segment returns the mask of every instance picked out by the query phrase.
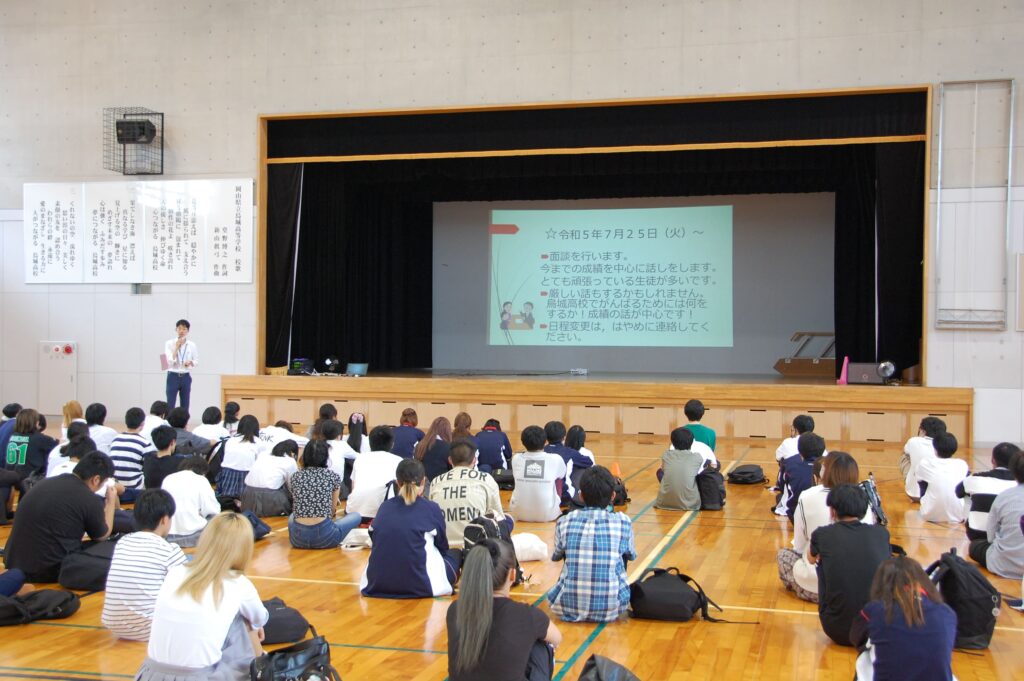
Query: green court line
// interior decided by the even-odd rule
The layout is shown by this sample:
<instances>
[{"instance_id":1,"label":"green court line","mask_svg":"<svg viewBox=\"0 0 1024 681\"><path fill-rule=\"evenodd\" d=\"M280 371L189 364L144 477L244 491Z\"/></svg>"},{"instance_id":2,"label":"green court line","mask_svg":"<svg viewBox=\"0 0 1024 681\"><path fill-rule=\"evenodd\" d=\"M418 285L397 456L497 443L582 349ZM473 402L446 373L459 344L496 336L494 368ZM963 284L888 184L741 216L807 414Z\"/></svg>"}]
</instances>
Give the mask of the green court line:
<instances>
[{"instance_id":1,"label":"green court line","mask_svg":"<svg viewBox=\"0 0 1024 681\"><path fill-rule=\"evenodd\" d=\"M641 473L648 468L659 461L657 458L636 471L622 480L625 482L630 480Z\"/></svg>"},{"instance_id":2,"label":"green court line","mask_svg":"<svg viewBox=\"0 0 1024 681\"><path fill-rule=\"evenodd\" d=\"M563 665L560 671L553 677L552 681L560 681L565 675L579 659L587 649L604 629L608 623L603 622L598 625L584 641L580 645Z\"/></svg>"},{"instance_id":3,"label":"green court line","mask_svg":"<svg viewBox=\"0 0 1024 681\"><path fill-rule=\"evenodd\" d=\"M97 630L101 630L105 627L93 625L80 624L64 623L48 621L36 621L28 623L31 625L50 626L59 627L75 628Z\"/></svg>"},{"instance_id":4,"label":"green court line","mask_svg":"<svg viewBox=\"0 0 1024 681\"><path fill-rule=\"evenodd\" d=\"M33 672L53 674L75 674L80 676L101 677L134 678L134 675L112 673L110 672L97 672L38 668L24 667L0 666L0 670L5 671L12 671Z\"/></svg>"}]
</instances>

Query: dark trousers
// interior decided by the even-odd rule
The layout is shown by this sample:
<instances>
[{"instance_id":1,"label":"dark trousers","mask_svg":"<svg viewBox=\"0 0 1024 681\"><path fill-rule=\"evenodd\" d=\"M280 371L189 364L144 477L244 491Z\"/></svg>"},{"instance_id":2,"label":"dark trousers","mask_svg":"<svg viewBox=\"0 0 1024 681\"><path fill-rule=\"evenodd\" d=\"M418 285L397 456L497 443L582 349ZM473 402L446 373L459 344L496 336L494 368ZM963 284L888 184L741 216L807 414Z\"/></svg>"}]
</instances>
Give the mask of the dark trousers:
<instances>
[{"instance_id":1,"label":"dark trousers","mask_svg":"<svg viewBox=\"0 0 1024 681\"><path fill-rule=\"evenodd\" d=\"M542 641L536 641L531 649L526 671L526 679L529 681L551 681L554 671L554 656L553 649L546 643Z\"/></svg>"},{"instance_id":2,"label":"dark trousers","mask_svg":"<svg viewBox=\"0 0 1024 681\"><path fill-rule=\"evenodd\" d=\"M985 539L978 539L971 542L969 546L969 557L983 567L987 568L987 551L992 544Z\"/></svg>"},{"instance_id":3,"label":"dark trousers","mask_svg":"<svg viewBox=\"0 0 1024 681\"><path fill-rule=\"evenodd\" d=\"M180 393L180 404L187 412L190 402L190 392L192 381L191 373L180 373L168 370L166 384L166 397L169 410L175 408L176 400Z\"/></svg>"},{"instance_id":4,"label":"dark trousers","mask_svg":"<svg viewBox=\"0 0 1024 681\"><path fill-rule=\"evenodd\" d=\"M0 574L0 596L10 597L15 595L23 586L25 582L25 575L20 569L12 569Z\"/></svg>"}]
</instances>

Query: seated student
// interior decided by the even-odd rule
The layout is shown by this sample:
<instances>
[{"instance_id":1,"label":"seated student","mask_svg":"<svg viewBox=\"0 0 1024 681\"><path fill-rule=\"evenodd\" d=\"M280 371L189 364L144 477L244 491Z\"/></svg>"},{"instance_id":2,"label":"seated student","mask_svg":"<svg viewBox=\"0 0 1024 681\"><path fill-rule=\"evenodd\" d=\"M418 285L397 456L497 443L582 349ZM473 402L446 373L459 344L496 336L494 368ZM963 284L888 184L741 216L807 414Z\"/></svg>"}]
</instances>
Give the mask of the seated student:
<instances>
[{"instance_id":1,"label":"seated student","mask_svg":"<svg viewBox=\"0 0 1024 681\"><path fill-rule=\"evenodd\" d=\"M476 518L491 513L496 521L505 523L510 534L513 528L513 519L503 513L498 485L492 476L475 468L477 457L477 449L470 440L460 439L454 441L450 447L449 460L453 469L438 476L431 482L429 498L440 506L444 516L449 547L462 549L466 525Z\"/></svg>"},{"instance_id":2,"label":"seated student","mask_svg":"<svg viewBox=\"0 0 1024 681\"><path fill-rule=\"evenodd\" d=\"M46 477L51 477L54 475L53 471L58 465L67 460L65 453L68 446L75 438L88 438L88 427L86 423L75 421L68 427L66 439L51 450L48 456ZM95 449L95 445L91 451ZM69 468L66 472L70 472Z\"/></svg>"},{"instance_id":3,"label":"seated student","mask_svg":"<svg viewBox=\"0 0 1024 681\"><path fill-rule=\"evenodd\" d=\"M169 493L174 499L176 511L173 516L167 540L183 548L191 548L197 545L201 533L207 525L208 519L214 516L222 509L206 475L209 466L203 456L183 457L179 467L179 471L166 476L162 483L162 489Z\"/></svg>"},{"instance_id":4,"label":"seated student","mask_svg":"<svg viewBox=\"0 0 1024 681\"><path fill-rule=\"evenodd\" d=\"M202 424L194 428L192 432L195 436L209 440L216 443L231 436L228 431L222 424L222 414L220 409L216 406L210 406L204 410L201 418Z\"/></svg>"},{"instance_id":5,"label":"seated student","mask_svg":"<svg viewBox=\"0 0 1024 681\"><path fill-rule=\"evenodd\" d=\"M270 453L259 455L245 478L245 484L241 499L242 511L250 511L260 517L277 516L286 516L292 513L292 497L288 484L291 478L298 470L296 459L299 445L289 438L276 443Z\"/></svg>"},{"instance_id":6,"label":"seated student","mask_svg":"<svg viewBox=\"0 0 1024 681\"><path fill-rule=\"evenodd\" d=\"M15 426L7 445L5 459L7 469L17 473L22 492L26 492L28 486L45 477L49 453L57 446L57 441L43 433L40 426L41 415L34 409L27 408L21 410L15 418ZM26 483L29 478L33 479Z\"/></svg>"},{"instance_id":7,"label":"seated student","mask_svg":"<svg viewBox=\"0 0 1024 681\"><path fill-rule=\"evenodd\" d=\"M571 449L575 449L582 455L586 457L596 464L596 461L593 452L585 447L586 439L586 431L581 425L574 425L568 428L565 439L565 445Z\"/></svg>"},{"instance_id":8,"label":"seated student","mask_svg":"<svg viewBox=\"0 0 1024 681\"><path fill-rule=\"evenodd\" d=\"M392 453L393 443L392 429L387 426L377 426L371 431L368 439L371 451L357 456L354 462L351 476L353 488L346 502L346 510L359 512L364 521L375 517L388 489L394 481L398 464L402 461L402 457Z\"/></svg>"},{"instance_id":9,"label":"seated student","mask_svg":"<svg viewBox=\"0 0 1024 681\"><path fill-rule=\"evenodd\" d=\"M8 470L0 466L0 526L9 525L13 516L13 510L8 510L8 503L13 507L13 490L17 488L21 482L20 477L15 471Z\"/></svg>"},{"instance_id":10,"label":"seated student","mask_svg":"<svg viewBox=\"0 0 1024 681\"><path fill-rule=\"evenodd\" d=\"M576 490L572 480L578 479L584 470L594 465L593 460L583 455L578 451L565 445L566 427L561 421L550 421L543 427L547 443L543 451L550 453L558 454L566 464L566 476L564 480L562 492L562 501L567 502L575 496Z\"/></svg>"},{"instance_id":11,"label":"seated student","mask_svg":"<svg viewBox=\"0 0 1024 681\"><path fill-rule=\"evenodd\" d=\"M931 681L952 679L951 658L956 638L957 614L946 605L935 586L918 563L911 558L900 556L889 558L880 565L872 581L870 599L854 622L850 635L850 643L859 648L867 644L867 648L857 659L855 681L898 679L902 681Z\"/></svg>"},{"instance_id":12,"label":"seated student","mask_svg":"<svg viewBox=\"0 0 1024 681\"><path fill-rule=\"evenodd\" d=\"M678 427L671 432L671 447L663 453L661 465L656 475L660 483L659 491L655 503L656 508L671 510L700 510L701 500L695 477L704 469L704 461L700 455L690 450L694 443L692 431L684 427Z\"/></svg>"},{"instance_id":13,"label":"seated student","mask_svg":"<svg viewBox=\"0 0 1024 681\"><path fill-rule=\"evenodd\" d=\"M539 426L529 426L522 431L521 440L526 452L513 455L511 465L516 485L510 500L510 513L520 521L546 522L558 518L561 514L562 486L567 474L567 465L560 455L544 451L545 433Z\"/></svg>"},{"instance_id":14,"label":"seated student","mask_svg":"<svg viewBox=\"0 0 1024 681\"><path fill-rule=\"evenodd\" d=\"M917 478L921 492L920 507L921 517L928 522L963 522L965 518L964 504L956 495L955 489L969 474L967 462L953 457L958 447L956 438L950 433L944 432L936 435L932 440L936 456L923 458L917 468Z\"/></svg>"},{"instance_id":15,"label":"seated student","mask_svg":"<svg viewBox=\"0 0 1024 681\"><path fill-rule=\"evenodd\" d=\"M306 434L307 438L312 440L323 439L322 428L327 421L336 420L338 415L337 409L333 403L323 403L318 410L318 417L315 422L311 425Z\"/></svg>"},{"instance_id":16,"label":"seated student","mask_svg":"<svg viewBox=\"0 0 1024 681\"><path fill-rule=\"evenodd\" d=\"M437 417L431 424L423 438L416 446L414 450L414 458L423 464L427 481L449 470L451 466L448 462L449 449L452 439L452 427L450 421L445 417Z\"/></svg>"},{"instance_id":17,"label":"seated student","mask_svg":"<svg viewBox=\"0 0 1024 681\"><path fill-rule=\"evenodd\" d=\"M458 599L448 607L446 619L448 636L448 674L450 681L477 681L484 678L499 681L519 681L523 679L550 679L553 674L553 651L561 642L562 636L556 625L538 608L510 599L510 590L515 578L515 556L508 543L485 538L467 554L461 578Z\"/></svg>"},{"instance_id":18,"label":"seated student","mask_svg":"<svg viewBox=\"0 0 1024 681\"><path fill-rule=\"evenodd\" d=\"M352 449L342 437L344 430L344 425L339 421L333 419L324 422L321 426L319 432L320 439L328 443L329 458L328 467L343 481L351 476L351 470L358 452ZM341 498L346 499L350 490L350 482L344 484Z\"/></svg>"},{"instance_id":19,"label":"seated student","mask_svg":"<svg viewBox=\"0 0 1024 681\"><path fill-rule=\"evenodd\" d=\"M150 442L152 431L159 426L168 426L169 424L166 419L169 411L167 403L161 399L153 402L150 408L149 414L146 415L140 434Z\"/></svg>"},{"instance_id":20,"label":"seated student","mask_svg":"<svg viewBox=\"0 0 1024 681\"><path fill-rule=\"evenodd\" d=\"M783 477L787 493L787 503L786 514L792 523L800 494L805 490L813 485L812 469L814 461L822 456L825 450L825 440L814 433L805 433L798 438L798 455L783 460Z\"/></svg>"},{"instance_id":21,"label":"seated student","mask_svg":"<svg viewBox=\"0 0 1024 681\"><path fill-rule=\"evenodd\" d=\"M61 440L66 441L69 439L68 430L71 424L75 422L86 423L84 416L84 411L80 403L76 400L70 400L63 405L62 410L63 418L61 428Z\"/></svg>"},{"instance_id":22,"label":"seated student","mask_svg":"<svg viewBox=\"0 0 1024 681\"><path fill-rule=\"evenodd\" d=\"M453 421L453 427L451 441L453 442L458 439L462 439L470 441L476 449L479 449L479 443L471 432L472 420L471 416L466 412L459 412Z\"/></svg>"},{"instance_id":23,"label":"seated student","mask_svg":"<svg viewBox=\"0 0 1024 681\"><path fill-rule=\"evenodd\" d=\"M816 571L806 560L806 553L809 548L811 536L816 528L831 524L831 514L827 502L829 491L841 485L858 485L860 480L857 462L848 453L837 451L816 460L813 465L815 485L802 492L795 511L792 548L783 548L778 551L777 558L780 578L787 589L794 591L798 598L814 603L818 602L818 583ZM862 520L866 525L877 522L870 508Z\"/></svg>"},{"instance_id":24,"label":"seated student","mask_svg":"<svg viewBox=\"0 0 1024 681\"><path fill-rule=\"evenodd\" d=\"M295 434L291 423L283 420L278 420L274 425L261 428L259 435L260 440L264 443L267 449L272 449L278 444L287 440L295 443L297 448L304 447L310 440L302 435Z\"/></svg>"},{"instance_id":25,"label":"seated student","mask_svg":"<svg viewBox=\"0 0 1024 681\"><path fill-rule=\"evenodd\" d=\"M348 422L348 427L349 435L345 441L352 450L357 453L366 453L370 451L370 447L367 435L369 428L368 423L364 414L360 412L353 412L350 416Z\"/></svg>"},{"instance_id":26,"label":"seated student","mask_svg":"<svg viewBox=\"0 0 1024 681\"><path fill-rule=\"evenodd\" d=\"M107 412L105 405L98 403L92 403L86 409L85 414L85 418L89 428L89 436L97 444L97 450L105 454L109 455L110 446L114 438L118 435L117 431L104 425Z\"/></svg>"},{"instance_id":27,"label":"seated student","mask_svg":"<svg viewBox=\"0 0 1024 681\"><path fill-rule=\"evenodd\" d=\"M629 517L611 507L615 481L610 472L602 466L594 466L584 472L580 479L580 494L585 507L559 518L556 524L552 561L565 560L557 582L547 595L552 611L563 620L572 622L587 621L599 622L614 621L627 611L630 601L630 591L626 573L626 561L636 559L635 541Z\"/></svg>"},{"instance_id":28,"label":"seated student","mask_svg":"<svg viewBox=\"0 0 1024 681\"><path fill-rule=\"evenodd\" d=\"M496 419L488 419L485 423L483 429L475 435L478 446L478 469L485 472L490 472L509 468L512 454L512 447L506 434L502 432L500 422Z\"/></svg>"},{"instance_id":29,"label":"seated student","mask_svg":"<svg viewBox=\"0 0 1024 681\"><path fill-rule=\"evenodd\" d=\"M189 412L182 407L176 407L170 411L167 419L169 424L176 432L176 445L174 453L180 455L199 455L208 456L216 442L206 438L200 437L188 431L187 426L190 416Z\"/></svg>"},{"instance_id":30,"label":"seated student","mask_svg":"<svg viewBox=\"0 0 1024 681\"><path fill-rule=\"evenodd\" d=\"M880 525L870 525L860 522L867 512L869 503L866 492L857 485L839 485L830 491L827 498L832 523L818 528L812 533L807 559L808 564L817 566L819 618L824 631L836 644L850 646L849 636L852 623L868 600L873 577L879 565L890 557L890 539L888 531Z\"/></svg>"},{"instance_id":31,"label":"seated student","mask_svg":"<svg viewBox=\"0 0 1024 681\"><path fill-rule=\"evenodd\" d=\"M991 461L993 468L989 471L980 472L969 476L957 486L955 491L957 498L963 498L967 512L966 529L968 540L987 539L988 516L991 506L998 494L1013 487L1016 483L1012 472L1009 467L1012 456L1021 450L1015 445L1005 442L997 445L993 449Z\"/></svg>"},{"instance_id":32,"label":"seated student","mask_svg":"<svg viewBox=\"0 0 1024 681\"><path fill-rule=\"evenodd\" d=\"M905 482L905 489L908 496L915 501L919 500L921 495L917 474L918 468L922 460L935 458L935 451L933 445L934 436L946 432L946 423L937 417L924 417L920 423L918 435L910 438L905 445L903 453L899 461L899 467Z\"/></svg>"},{"instance_id":33,"label":"seated student","mask_svg":"<svg viewBox=\"0 0 1024 681\"><path fill-rule=\"evenodd\" d=\"M392 448L392 453L402 458L411 458L417 445L424 438L424 432L418 428L418 418L416 410L411 408L405 408L401 413L399 425L392 430L394 441Z\"/></svg>"},{"instance_id":34,"label":"seated student","mask_svg":"<svg viewBox=\"0 0 1024 681\"><path fill-rule=\"evenodd\" d=\"M778 494L778 500L774 510L776 515L786 515L788 495L783 477L783 469L782 462L786 459L799 454L797 446L799 436L805 433L814 431L815 424L812 417L802 413L793 419L790 437L784 439L777 449L775 455L778 465L778 469L775 490Z\"/></svg>"},{"instance_id":35,"label":"seated student","mask_svg":"<svg viewBox=\"0 0 1024 681\"><path fill-rule=\"evenodd\" d=\"M40 481L20 503L4 553L5 566L10 569L21 569L26 580L33 583L57 581L61 563L66 555L81 548L83 534L94 540L106 539L110 534L117 505L117 494L114 488L108 486L105 498L101 499L95 494L114 473L112 461L104 454L94 451L83 456L74 469L74 474L66 474Z\"/></svg>"},{"instance_id":36,"label":"seated student","mask_svg":"<svg viewBox=\"0 0 1024 681\"><path fill-rule=\"evenodd\" d=\"M88 453L96 450L95 444L87 434L76 435L66 446L57 449L62 454L47 474L48 479L62 475L72 473L78 462ZM110 486L109 481L104 485L104 494L106 486Z\"/></svg>"},{"instance_id":37,"label":"seated student","mask_svg":"<svg viewBox=\"0 0 1024 681\"><path fill-rule=\"evenodd\" d=\"M716 434L714 430L700 423L705 413L705 408L701 400L691 399L684 406L684 413L687 418L688 422L685 427L693 432L695 441L706 444L713 451L716 446Z\"/></svg>"},{"instance_id":38,"label":"seated student","mask_svg":"<svg viewBox=\"0 0 1024 681\"><path fill-rule=\"evenodd\" d=\"M245 479L260 454L266 450L264 444L258 437L260 428L258 419L252 415L245 415L239 421L237 433L224 443L224 452L220 471L217 476L217 495L223 497L241 498L243 492Z\"/></svg>"},{"instance_id":39,"label":"seated student","mask_svg":"<svg viewBox=\"0 0 1024 681\"><path fill-rule=\"evenodd\" d=\"M221 424L228 432L229 436L235 435L239 424L241 407L236 401L229 401L225 403L223 414L223 420Z\"/></svg>"},{"instance_id":40,"label":"seated student","mask_svg":"<svg viewBox=\"0 0 1024 681\"><path fill-rule=\"evenodd\" d=\"M156 600L146 658L134 678L138 681L194 681L219 680L243 681L250 678L249 670L252 660L262 652L263 627L270 617L254 585L244 574L251 561L253 550L253 528L245 517L236 513L226 512L214 517L202 535L193 561L169 569Z\"/></svg>"},{"instance_id":41,"label":"seated student","mask_svg":"<svg viewBox=\"0 0 1024 681\"><path fill-rule=\"evenodd\" d=\"M290 483L293 500L293 510L288 522L289 540L293 547L303 549L324 549L337 547L351 530L360 524L361 516L355 512L348 513L341 518L335 519L339 498L339 491L342 485L340 476L328 467L330 451L327 442L320 440L311 440L302 453L303 467L292 475Z\"/></svg>"},{"instance_id":42,"label":"seated student","mask_svg":"<svg viewBox=\"0 0 1024 681\"><path fill-rule=\"evenodd\" d=\"M426 598L451 594L457 580L461 554L450 550L447 540L443 512L437 504L422 496L426 482L423 464L415 459L403 459L396 469L396 484L399 494L383 502L370 526L372 545L368 563L360 582L361 593L366 596L393 598Z\"/></svg>"},{"instance_id":43,"label":"seated student","mask_svg":"<svg viewBox=\"0 0 1024 681\"><path fill-rule=\"evenodd\" d=\"M135 501L133 515L137 531L121 538L116 544L107 578L101 621L103 625L121 638L148 642L156 599L168 570L188 561L180 547L165 540L171 527L171 520L175 513L175 501L167 491L161 489L143 490Z\"/></svg>"},{"instance_id":44,"label":"seated student","mask_svg":"<svg viewBox=\"0 0 1024 681\"><path fill-rule=\"evenodd\" d=\"M1016 452L1011 459L1009 467L1017 482L1015 486L998 494L989 511L986 538L973 541L969 548L970 557L994 574L1011 579L1024 579L1024 505L1024 453Z\"/></svg>"},{"instance_id":45,"label":"seated student","mask_svg":"<svg viewBox=\"0 0 1024 681\"><path fill-rule=\"evenodd\" d=\"M151 436L156 452L145 456L143 462L143 475L146 489L160 488L165 477L177 471L181 462L185 457L175 455L176 441L176 430L169 426L160 426L152 431Z\"/></svg>"},{"instance_id":46,"label":"seated student","mask_svg":"<svg viewBox=\"0 0 1024 681\"><path fill-rule=\"evenodd\" d=\"M125 417L126 430L113 439L110 449L110 455L115 467L115 479L124 489L119 499L126 504L132 502L144 488L143 463L145 454L155 451L151 441L140 434L145 420L145 412L140 408L134 407L127 410Z\"/></svg>"}]
</instances>

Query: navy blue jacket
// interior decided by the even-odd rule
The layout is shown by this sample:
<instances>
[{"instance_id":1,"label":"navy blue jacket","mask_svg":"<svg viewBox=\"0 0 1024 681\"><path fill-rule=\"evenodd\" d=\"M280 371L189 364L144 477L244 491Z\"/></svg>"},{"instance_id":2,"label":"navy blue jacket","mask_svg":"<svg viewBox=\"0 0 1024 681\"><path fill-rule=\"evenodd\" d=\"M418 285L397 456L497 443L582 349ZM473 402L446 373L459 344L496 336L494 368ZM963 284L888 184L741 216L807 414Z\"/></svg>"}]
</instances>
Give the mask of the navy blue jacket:
<instances>
[{"instance_id":1,"label":"navy blue jacket","mask_svg":"<svg viewBox=\"0 0 1024 681\"><path fill-rule=\"evenodd\" d=\"M476 436L479 451L478 468L485 472L507 468L512 454L512 447L506 434L498 430L481 430Z\"/></svg>"},{"instance_id":2,"label":"navy blue jacket","mask_svg":"<svg viewBox=\"0 0 1024 681\"><path fill-rule=\"evenodd\" d=\"M392 429L394 439L394 443L391 450L392 453L403 458L412 458L416 444L424 437L424 432L416 427L405 425L401 425Z\"/></svg>"}]
</instances>

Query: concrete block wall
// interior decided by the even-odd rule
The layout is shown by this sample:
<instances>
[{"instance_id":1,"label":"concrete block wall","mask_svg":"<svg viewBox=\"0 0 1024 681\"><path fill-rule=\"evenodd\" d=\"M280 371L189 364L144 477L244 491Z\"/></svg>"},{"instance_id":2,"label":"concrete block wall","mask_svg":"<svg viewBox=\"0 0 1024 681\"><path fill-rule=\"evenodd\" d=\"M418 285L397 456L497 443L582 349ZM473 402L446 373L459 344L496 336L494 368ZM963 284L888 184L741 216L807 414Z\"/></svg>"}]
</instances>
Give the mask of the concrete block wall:
<instances>
[{"instance_id":1,"label":"concrete block wall","mask_svg":"<svg viewBox=\"0 0 1024 681\"><path fill-rule=\"evenodd\" d=\"M926 2L823 0L407 0L137 0L129 6L113 0L42 0L0 3L0 209L19 210L24 181L87 181L115 177L102 169L102 108L142 105L166 113L166 178L257 175L256 115L263 113L668 96L929 83L954 80L1018 77L1024 72L1024 3L981 0L930 0ZM255 291L250 287L155 286L151 299L133 298L119 287L25 287L20 280L20 225L14 213L3 213L3 309L0 315L0 401L26 396L33 365L16 360L30 338L61 331L82 342L83 362L94 374L91 398L105 398L115 414L127 400L151 401L159 386L150 361L179 311L201 322L195 332L208 359L202 370L215 373L255 371ZM1015 387L1006 387L1002 371L948 375L944 365L932 368L933 384L971 380L979 390L1018 390L1013 432L1020 434L1020 370ZM992 342L992 336L969 338L932 331L929 342L952 344L957 361ZM955 150L947 158L947 179L966 175L968 160ZM975 439L1004 432L979 412ZM214 376L196 383L197 404L211 402ZM1018 358L1024 351L1021 334L1009 331L1002 339ZM1013 184L1024 185L1024 154L1018 145ZM1018 94L1017 130L1023 130L1024 107ZM999 187L998 170L983 175L984 182ZM987 267L981 256L956 268ZM123 327L115 339L104 331L115 321ZM964 130L964 116L948 124Z\"/></svg>"}]
</instances>

